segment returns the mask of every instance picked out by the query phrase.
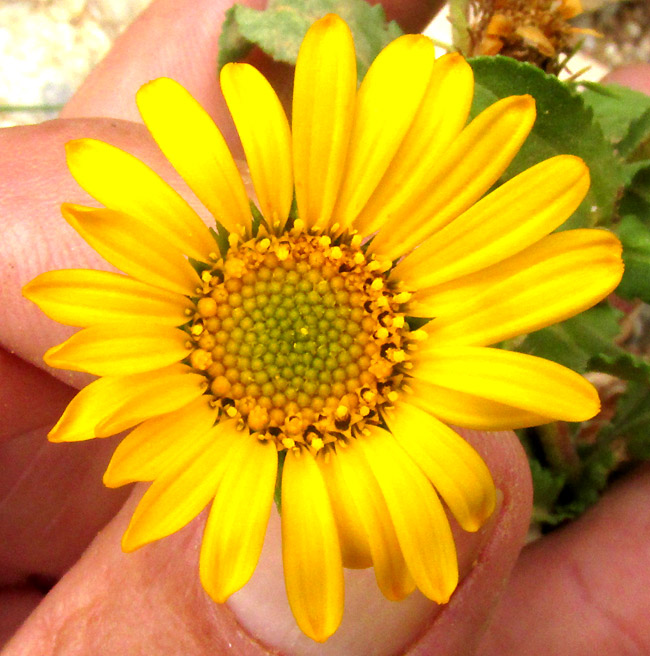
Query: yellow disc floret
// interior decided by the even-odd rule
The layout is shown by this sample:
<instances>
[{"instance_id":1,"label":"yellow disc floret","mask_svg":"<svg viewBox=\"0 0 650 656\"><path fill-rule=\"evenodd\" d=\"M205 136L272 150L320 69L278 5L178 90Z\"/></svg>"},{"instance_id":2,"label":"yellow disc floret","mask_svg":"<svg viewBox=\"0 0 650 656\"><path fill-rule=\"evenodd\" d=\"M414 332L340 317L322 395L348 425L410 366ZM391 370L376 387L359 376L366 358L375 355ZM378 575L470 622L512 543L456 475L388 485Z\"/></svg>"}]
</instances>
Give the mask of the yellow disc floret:
<instances>
[{"instance_id":1,"label":"yellow disc floret","mask_svg":"<svg viewBox=\"0 0 650 656\"><path fill-rule=\"evenodd\" d=\"M377 262L363 253L357 240L333 240L330 236L293 231L280 237L272 236L249 240L232 248L206 273L189 330L195 345L188 363L209 377L209 392L228 416L239 416L261 439L272 439L280 450L306 444L316 452L332 441L358 434L369 419L379 421L379 412L402 380L400 365L405 361L409 332L401 309L405 294L391 287Z\"/></svg>"}]
</instances>

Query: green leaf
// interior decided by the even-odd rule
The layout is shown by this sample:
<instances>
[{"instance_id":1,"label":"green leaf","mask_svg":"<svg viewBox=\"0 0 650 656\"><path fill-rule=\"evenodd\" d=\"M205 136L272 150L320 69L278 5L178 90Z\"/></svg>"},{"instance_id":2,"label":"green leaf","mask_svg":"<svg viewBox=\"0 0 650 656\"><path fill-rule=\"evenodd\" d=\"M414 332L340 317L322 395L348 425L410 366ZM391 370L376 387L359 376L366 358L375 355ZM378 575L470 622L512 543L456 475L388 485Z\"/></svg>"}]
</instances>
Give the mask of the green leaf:
<instances>
[{"instance_id":1,"label":"green leaf","mask_svg":"<svg viewBox=\"0 0 650 656\"><path fill-rule=\"evenodd\" d=\"M642 220L635 216L629 215L624 217L618 228L618 235L623 245L623 257L625 268L623 278L617 290L617 294L624 298L629 299L638 298L650 304L650 229Z\"/></svg>"},{"instance_id":2,"label":"green leaf","mask_svg":"<svg viewBox=\"0 0 650 656\"><path fill-rule=\"evenodd\" d=\"M614 436L625 439L629 456L639 459L650 459L650 387L646 384L633 381L627 384L627 389L619 399L615 416L612 420L610 432Z\"/></svg>"},{"instance_id":3,"label":"green leaf","mask_svg":"<svg viewBox=\"0 0 650 656\"><path fill-rule=\"evenodd\" d=\"M250 206L252 217L252 236L257 237L261 225L268 227L264 218L260 211L254 202L250 200Z\"/></svg>"},{"instance_id":4,"label":"green leaf","mask_svg":"<svg viewBox=\"0 0 650 656\"><path fill-rule=\"evenodd\" d=\"M539 461L534 458L530 460L530 466L533 485L534 497L535 515L547 521L553 507L566 481L566 476L561 473L555 472L541 465Z\"/></svg>"},{"instance_id":5,"label":"green leaf","mask_svg":"<svg viewBox=\"0 0 650 656\"><path fill-rule=\"evenodd\" d=\"M274 493L274 501L279 514L281 514L281 495L282 481L283 469L286 456L286 451L279 451L278 454L278 466L276 478L276 483Z\"/></svg>"},{"instance_id":6,"label":"green leaf","mask_svg":"<svg viewBox=\"0 0 650 656\"><path fill-rule=\"evenodd\" d=\"M632 162L624 162L622 166L623 177L624 183L626 187L632 185L636 176L643 171L650 172L650 159L645 159Z\"/></svg>"},{"instance_id":7,"label":"green leaf","mask_svg":"<svg viewBox=\"0 0 650 656\"><path fill-rule=\"evenodd\" d=\"M633 123L641 118L650 108L650 96L640 92L615 84L601 84L593 83L581 83L581 88L580 94L587 106L591 108L606 137L612 145L617 144L627 136Z\"/></svg>"},{"instance_id":8,"label":"green leaf","mask_svg":"<svg viewBox=\"0 0 650 656\"><path fill-rule=\"evenodd\" d=\"M244 59L253 48L255 44L243 37L238 26L237 14L242 6L235 4L226 11L221 33L219 39L218 65L219 70L227 63L240 61Z\"/></svg>"},{"instance_id":9,"label":"green leaf","mask_svg":"<svg viewBox=\"0 0 650 656\"><path fill-rule=\"evenodd\" d=\"M627 159L639 160L647 157L647 143L650 136L650 110L648 110L631 123L628 133L620 142L617 149L620 155Z\"/></svg>"},{"instance_id":10,"label":"green leaf","mask_svg":"<svg viewBox=\"0 0 650 656\"><path fill-rule=\"evenodd\" d=\"M240 60L255 44L277 61L295 65L300 45L308 29L313 22L329 13L336 13L347 22L354 36L357 59L359 80L363 77L371 63L383 47L403 33L395 21L387 22L381 5L371 6L363 0L270 0L266 10L257 10L237 4L228 11L220 39L219 68L231 61Z\"/></svg>"},{"instance_id":11,"label":"green leaf","mask_svg":"<svg viewBox=\"0 0 650 656\"><path fill-rule=\"evenodd\" d=\"M585 105L583 98L554 76L548 75L533 65L516 61L506 57L476 57L470 61L477 80L472 114L475 115L500 98L518 94L532 94L537 103L537 119L533 130L504 176L502 182L540 161L558 154L574 154L585 160L590 170L592 184L587 196L573 216L564 224L563 229L601 225L610 225L614 214L615 202L623 183L621 165L599 125L594 121L592 110Z\"/></svg>"},{"instance_id":12,"label":"green leaf","mask_svg":"<svg viewBox=\"0 0 650 656\"><path fill-rule=\"evenodd\" d=\"M650 162L647 161L643 162L627 163L624 165L625 187L624 192L618 206L618 212L620 216L634 215L645 223L650 223Z\"/></svg>"},{"instance_id":13,"label":"green leaf","mask_svg":"<svg viewBox=\"0 0 650 656\"><path fill-rule=\"evenodd\" d=\"M626 168L635 173L626 191L630 192L638 196L645 203L644 208L650 207L650 162L645 161L626 164ZM646 223L650 225L650 213L645 211L636 215Z\"/></svg>"},{"instance_id":14,"label":"green leaf","mask_svg":"<svg viewBox=\"0 0 650 656\"><path fill-rule=\"evenodd\" d=\"M65 106L62 104L37 104L35 105L0 105L0 113L27 112L58 112Z\"/></svg>"},{"instance_id":15,"label":"green leaf","mask_svg":"<svg viewBox=\"0 0 650 656\"><path fill-rule=\"evenodd\" d=\"M229 247L229 243L228 238L229 234L225 227L217 221L217 230L212 229L214 228L209 228L209 230L218 245L221 256L225 257L228 251Z\"/></svg>"},{"instance_id":16,"label":"green leaf","mask_svg":"<svg viewBox=\"0 0 650 656\"><path fill-rule=\"evenodd\" d=\"M603 491L606 487L610 476L615 468L617 463L610 443L598 445L589 449L583 462L583 468L578 482L568 491L571 496L571 500L557 507L556 512L568 519L578 516L598 501Z\"/></svg>"},{"instance_id":17,"label":"green leaf","mask_svg":"<svg viewBox=\"0 0 650 656\"><path fill-rule=\"evenodd\" d=\"M211 269L213 265L208 263L196 260L188 256L188 261L195 271L199 276L205 271Z\"/></svg>"},{"instance_id":18,"label":"green leaf","mask_svg":"<svg viewBox=\"0 0 650 656\"><path fill-rule=\"evenodd\" d=\"M616 356L623 351L612 342L620 332L619 322L622 313L608 304L601 304L563 322L543 329L528 335L516 350L554 361L582 373L589 371L589 364L592 358L602 354Z\"/></svg>"},{"instance_id":19,"label":"green leaf","mask_svg":"<svg viewBox=\"0 0 650 656\"><path fill-rule=\"evenodd\" d=\"M598 354L591 358L588 364L589 370L606 373L624 380L638 382L646 385L650 385L650 362L639 356L629 352L621 350L620 354L614 355Z\"/></svg>"},{"instance_id":20,"label":"green leaf","mask_svg":"<svg viewBox=\"0 0 650 656\"><path fill-rule=\"evenodd\" d=\"M415 331L421 328L425 325L431 321L431 318L419 317L406 317L406 321L409 327L409 331Z\"/></svg>"},{"instance_id":21,"label":"green leaf","mask_svg":"<svg viewBox=\"0 0 650 656\"><path fill-rule=\"evenodd\" d=\"M451 24L452 34L452 44L459 52L467 56L470 51L470 36L467 18L469 5L469 0L450 0L448 4L448 19Z\"/></svg>"}]
</instances>

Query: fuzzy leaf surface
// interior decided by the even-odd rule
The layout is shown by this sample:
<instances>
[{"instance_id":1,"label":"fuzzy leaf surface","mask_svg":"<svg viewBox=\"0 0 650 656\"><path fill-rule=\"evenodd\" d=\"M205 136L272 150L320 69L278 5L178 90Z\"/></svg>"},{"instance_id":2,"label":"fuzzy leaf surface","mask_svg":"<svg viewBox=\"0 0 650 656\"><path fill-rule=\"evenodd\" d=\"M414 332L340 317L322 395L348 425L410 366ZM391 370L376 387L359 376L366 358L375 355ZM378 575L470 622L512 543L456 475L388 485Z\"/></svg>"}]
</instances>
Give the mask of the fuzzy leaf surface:
<instances>
[{"instance_id":1,"label":"fuzzy leaf surface","mask_svg":"<svg viewBox=\"0 0 650 656\"><path fill-rule=\"evenodd\" d=\"M610 355L600 354L593 357L590 361L588 366L591 371L603 372L624 380L636 382L650 387L650 364L645 358L621 349L621 352L616 355Z\"/></svg>"},{"instance_id":2,"label":"fuzzy leaf surface","mask_svg":"<svg viewBox=\"0 0 650 656\"><path fill-rule=\"evenodd\" d=\"M649 304L650 300L650 231L647 224L635 215L628 215L623 218L617 232L623 246L623 258L625 265L625 269L622 281L617 289L617 294L624 298L631 299L638 298ZM650 221L650 216L645 220Z\"/></svg>"},{"instance_id":3,"label":"fuzzy leaf surface","mask_svg":"<svg viewBox=\"0 0 650 656\"><path fill-rule=\"evenodd\" d=\"M383 47L403 33L396 21L387 22L383 8L379 5L371 6L363 0L270 0L265 10L258 10L237 4L228 10L220 39L219 67L242 58L256 45L277 61L295 65L299 49L306 32L312 23L329 13L336 13L348 24L353 34L356 49L359 80L365 75L370 64Z\"/></svg>"},{"instance_id":4,"label":"fuzzy leaf surface","mask_svg":"<svg viewBox=\"0 0 650 656\"><path fill-rule=\"evenodd\" d=\"M450 0L448 4L449 10L449 20L451 24L453 46L462 54L466 56L470 50L470 36L467 18L469 4L469 0Z\"/></svg>"},{"instance_id":5,"label":"fuzzy leaf surface","mask_svg":"<svg viewBox=\"0 0 650 656\"><path fill-rule=\"evenodd\" d=\"M614 146L627 137L632 126L640 120L650 109L650 96L640 92L615 84L601 84L593 82L581 84L579 92L586 105L592 109L595 118L600 125L607 140Z\"/></svg>"},{"instance_id":6,"label":"fuzzy leaf surface","mask_svg":"<svg viewBox=\"0 0 650 656\"><path fill-rule=\"evenodd\" d=\"M507 57L495 56L491 57L476 57L470 61L475 74L476 84L472 115L477 114L498 99L513 95L530 94L536 99L537 117L533 130L501 180L503 182L540 161L559 154L571 154L581 157L589 167L591 176L591 188L575 214L563 225L562 229L610 225L614 216L615 202L623 183L620 161L615 155L599 124L594 119L593 111L585 103L582 97L554 76L548 75L533 65L516 61Z\"/></svg>"},{"instance_id":7,"label":"fuzzy leaf surface","mask_svg":"<svg viewBox=\"0 0 650 656\"><path fill-rule=\"evenodd\" d=\"M625 439L628 453L633 458L644 460L650 459L650 387L646 384L634 381L629 383L625 392L619 400L616 413L612 421L612 434Z\"/></svg>"},{"instance_id":8,"label":"fuzzy leaf surface","mask_svg":"<svg viewBox=\"0 0 650 656\"><path fill-rule=\"evenodd\" d=\"M620 331L619 323L622 313L605 302L561 323L553 325L528 335L515 350L551 360L568 367L580 373L588 372L591 359L599 355L618 356L622 351L612 342Z\"/></svg>"}]
</instances>

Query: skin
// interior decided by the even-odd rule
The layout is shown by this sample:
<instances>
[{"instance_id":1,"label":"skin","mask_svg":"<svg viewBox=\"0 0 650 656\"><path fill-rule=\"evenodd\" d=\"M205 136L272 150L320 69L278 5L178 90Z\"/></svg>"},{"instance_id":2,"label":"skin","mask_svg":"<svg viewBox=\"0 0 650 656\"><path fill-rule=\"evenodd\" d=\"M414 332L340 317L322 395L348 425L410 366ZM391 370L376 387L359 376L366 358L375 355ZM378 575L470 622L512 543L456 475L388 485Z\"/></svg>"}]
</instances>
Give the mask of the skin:
<instances>
[{"instance_id":1,"label":"skin","mask_svg":"<svg viewBox=\"0 0 650 656\"><path fill-rule=\"evenodd\" d=\"M203 514L179 533L127 556L120 551L119 540L143 486L107 491L100 478L119 437L78 444L48 444L45 435L87 377L43 368L41 357L46 348L63 340L72 331L51 321L20 296L20 287L40 272L58 268L109 268L60 218L61 201L89 202L66 170L63 147L67 140L82 137L102 138L140 157L189 197L145 131L135 110L134 93L143 82L165 74L185 85L213 116L237 150L236 138L215 81L217 39L227 0L157 0L116 44L63 111L62 119L41 125L0 130L0 149L9 156L0 160L0 214L2 218L0 308L0 574L0 644L9 639L2 656L114 654L182 655L341 654L392 656L396 654L509 656L546 653L559 656L644 654L650 652L649 597L645 583L650 572L650 513L646 500L650 492L650 469L640 469L613 487L601 504L575 523L521 550L530 514L531 488L525 457L513 433L465 433L489 464L500 493L499 507L487 526L474 536L457 531L463 578L449 605L440 608L416 595L399 605L385 601L377 591L371 570L348 572L346 584L347 611L339 632L323 646L301 636L287 608L281 572L278 521L273 516L260 565L251 582L225 605L211 603L198 582L197 553L205 518ZM440 5L420 0L384 0L387 13L413 32L422 29ZM286 92L289 70L256 56L255 62ZM645 68L634 79L650 80ZM264 0L249 0L248 5L260 8Z\"/></svg>"}]
</instances>

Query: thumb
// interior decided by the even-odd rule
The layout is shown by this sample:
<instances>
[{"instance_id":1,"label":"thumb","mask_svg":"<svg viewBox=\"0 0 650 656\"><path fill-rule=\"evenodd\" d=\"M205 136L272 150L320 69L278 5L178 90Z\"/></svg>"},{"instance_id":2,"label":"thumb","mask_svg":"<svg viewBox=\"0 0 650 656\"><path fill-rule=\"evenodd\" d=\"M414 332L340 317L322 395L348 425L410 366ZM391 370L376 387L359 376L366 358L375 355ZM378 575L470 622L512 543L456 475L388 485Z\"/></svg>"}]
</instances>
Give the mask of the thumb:
<instances>
[{"instance_id":1,"label":"thumb","mask_svg":"<svg viewBox=\"0 0 650 656\"><path fill-rule=\"evenodd\" d=\"M619 84L650 95L650 65L646 62L628 65L614 70L603 78L602 82Z\"/></svg>"},{"instance_id":2,"label":"thumb","mask_svg":"<svg viewBox=\"0 0 650 656\"><path fill-rule=\"evenodd\" d=\"M128 505L96 539L79 563L63 578L16 637L7 653L45 653L97 653L101 643L101 653L214 653L216 647L225 652L229 644L239 644L237 653L262 653L259 643L290 653L396 654L414 644L415 653L467 653L467 645L477 640L477 627L486 624L498 585L506 577L521 544L529 515L530 494L524 457L513 435L468 435L485 459L504 496L492 527L462 545L461 562L465 578L449 605L439 608L415 594L402 603L384 601L376 588L371 570L348 572L346 593L347 609L341 628L323 647L302 638L288 609L284 591L277 517L272 523L262 560L254 579L225 606L216 605L202 592L197 573L197 557L204 519L199 518L176 537L172 536L128 556L121 553L119 542L135 504ZM82 134L108 140L127 149L158 168L166 168L138 125L105 121L65 121L5 135L7 140L21 141L23 156L13 174L17 183L40 177L40 195L10 195L12 228L17 238L5 243L6 262L15 262L16 283L5 288L7 319L3 326L4 340L24 358L38 362L44 345L58 339L57 330L67 330L44 320L34 308L16 296L21 284L64 257L66 266L98 266L98 257L83 246L59 219L55 208L61 197L76 199L79 195L64 168L61 143ZM51 158L40 157L38 167L33 167L35 149L52 154ZM39 240L35 234L45 227L54 239ZM41 249L37 257L22 257L36 245Z\"/></svg>"},{"instance_id":3,"label":"thumb","mask_svg":"<svg viewBox=\"0 0 650 656\"><path fill-rule=\"evenodd\" d=\"M514 434L465 432L465 436L483 456L501 493L499 507L490 523L470 540L459 541L462 581L448 605L438 606L416 593L401 602L385 601L377 587L371 570L346 570L346 608L340 629L324 644L314 643L299 632L289 609L283 583L279 518L273 513L259 565L251 581L225 604L214 604L202 589L197 575L198 557L205 515L199 517L180 532L128 555L121 552L119 542L142 491L138 488L126 506L98 536L75 567L55 587L6 648L5 656L28 653L81 655L101 653L106 656L134 653L192 655L234 653L244 656L274 653L311 655L344 654L387 656L406 653L450 656L473 653L523 541L530 513L531 491L526 458Z\"/></svg>"}]
</instances>

